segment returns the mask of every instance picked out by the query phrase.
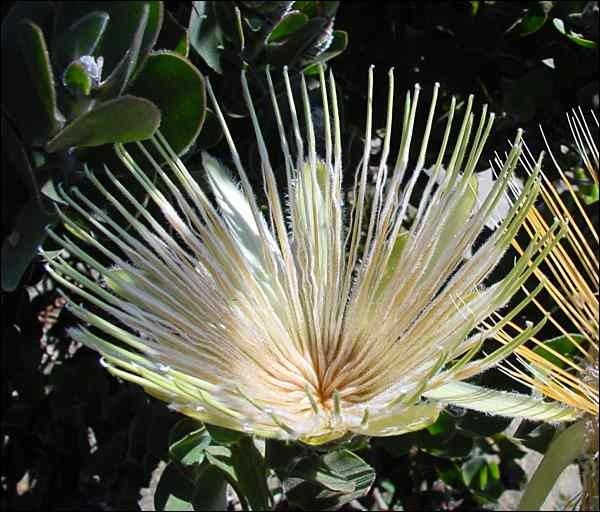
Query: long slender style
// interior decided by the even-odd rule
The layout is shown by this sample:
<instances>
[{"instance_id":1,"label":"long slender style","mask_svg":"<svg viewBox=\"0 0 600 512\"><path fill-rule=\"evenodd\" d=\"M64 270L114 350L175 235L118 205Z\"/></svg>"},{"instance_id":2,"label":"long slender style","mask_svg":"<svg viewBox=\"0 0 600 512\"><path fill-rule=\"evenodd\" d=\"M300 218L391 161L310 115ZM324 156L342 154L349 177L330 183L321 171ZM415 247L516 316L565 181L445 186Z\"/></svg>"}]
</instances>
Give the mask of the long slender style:
<instances>
[{"instance_id":1,"label":"long slender style","mask_svg":"<svg viewBox=\"0 0 600 512\"><path fill-rule=\"evenodd\" d=\"M136 148L136 159L123 145L116 145L117 154L150 198L153 209L133 196L107 168L108 187L90 172L88 177L118 215L107 213L77 189L62 194L71 209L60 212L66 226L79 234L79 240L49 232L71 257L46 255L48 270L69 295L69 307L82 322L70 336L102 354L102 362L113 375L138 384L179 411L201 421L262 436L322 444L349 434L388 436L420 429L434 422L446 403L484 412L553 421L574 419L577 409L528 396L478 387L463 381L494 366L541 329L544 321L529 326L514 339L480 355L483 341L494 338L536 295L538 288L500 318L494 316L524 284L565 232L560 220L534 236L502 280L489 284L489 278L528 214L540 190L539 159L521 190L513 194L508 187L522 152L521 132L517 133L509 155L496 170L497 179L487 194L479 194L475 172L495 117L484 108L476 119L470 97L461 118L453 99L433 167L424 168L437 110L438 84L434 87L421 139L414 133L421 88L406 93L397 158L390 158L394 129L394 75L389 71L388 105L381 161L373 172L370 162L374 84L372 67L368 74L367 109L363 156L348 200L342 189L342 137L335 80L320 70L324 154L319 154L308 86L300 77L300 98L294 97L291 76L283 70L284 101L276 94L269 70L266 75L279 138L265 141L244 72L241 81L261 164L265 201L259 204L210 83L206 87L231 152L227 165L205 153L202 158L209 189L205 191L191 175L160 134ZM484 244L473 246L501 200L511 205ZM269 154L275 144L282 153L286 177L285 204ZM99 237L77 228L70 210L86 217ZM74 263L78 259L88 265L89 274Z\"/></svg>"}]
</instances>

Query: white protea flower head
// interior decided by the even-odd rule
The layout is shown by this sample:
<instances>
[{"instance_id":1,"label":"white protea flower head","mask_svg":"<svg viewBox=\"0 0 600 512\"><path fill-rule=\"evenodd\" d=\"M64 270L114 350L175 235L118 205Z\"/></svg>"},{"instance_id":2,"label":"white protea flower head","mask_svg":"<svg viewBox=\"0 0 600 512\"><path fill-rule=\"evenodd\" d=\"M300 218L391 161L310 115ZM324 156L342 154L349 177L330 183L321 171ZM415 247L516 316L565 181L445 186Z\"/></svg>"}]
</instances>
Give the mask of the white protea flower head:
<instances>
[{"instance_id":1,"label":"white protea flower head","mask_svg":"<svg viewBox=\"0 0 600 512\"><path fill-rule=\"evenodd\" d=\"M86 250L66 236L50 236L104 279L94 279L60 256L48 257L48 269L57 281L94 308L87 308L70 298L70 309L83 321L71 337L100 352L107 368L112 374L137 384L184 414L205 422L266 437L293 439L318 445L351 433L375 436L395 435L423 428L434 421L448 402L486 412L548 420L571 420L575 414L571 408L517 394L484 389L462 381L494 366L542 327L532 324L514 340L476 359L482 345L520 312L536 291L495 322L482 323L508 302L550 250L564 227L558 222L533 240L503 279L486 287L483 283L505 253L539 191L538 165L517 196L511 196L511 208L490 237L465 260L498 202L507 198L507 186L522 150L519 132L494 185L480 201L474 172L495 118L484 109L476 123L470 97L457 133L452 134L457 112L454 99L448 114L441 147L423 191L417 194L417 178L425 178L424 167L439 92L436 83L421 143L415 144L414 127L420 89L407 93L398 156L389 161L392 136L394 77L389 73L388 108L381 160L371 184L369 179L372 124L373 68L369 72L367 115L363 159L356 171L352 205L344 205L342 189L342 145L335 81L320 71L321 102L324 115L324 155L318 155L307 86L301 77L305 132L302 136L287 69L283 74L294 142L288 140L270 74L267 78L285 164L288 205L284 207L244 73L242 85L260 156L267 214L263 215L210 85L206 87L223 128L240 185L222 163L204 153L203 161L214 203L159 134L151 142L151 151L137 143L146 160L136 162L121 144L115 150L162 214L155 216L106 169L111 189L89 174L92 182L122 217L113 218L76 189L63 197L73 210L84 216L111 246L78 228L68 214L60 213L65 224L78 232L94 251ZM373 191L370 209L365 204L369 189ZM155 159L157 154L167 162L163 168ZM452 150L447 149L450 138L457 140ZM157 176L152 181L141 165Z\"/></svg>"}]
</instances>

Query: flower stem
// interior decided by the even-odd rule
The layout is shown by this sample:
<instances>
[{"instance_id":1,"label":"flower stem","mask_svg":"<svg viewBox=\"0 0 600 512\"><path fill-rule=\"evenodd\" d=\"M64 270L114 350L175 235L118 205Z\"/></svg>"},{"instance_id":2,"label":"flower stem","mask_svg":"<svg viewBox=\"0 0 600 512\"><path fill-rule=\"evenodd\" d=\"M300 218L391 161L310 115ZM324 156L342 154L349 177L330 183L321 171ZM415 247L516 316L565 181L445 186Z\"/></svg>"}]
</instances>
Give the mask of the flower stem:
<instances>
[{"instance_id":1,"label":"flower stem","mask_svg":"<svg viewBox=\"0 0 600 512\"><path fill-rule=\"evenodd\" d=\"M584 431L584 421L578 421L556 436L547 450L543 458L529 482L523 494L517 510L539 510L562 472L567 466L575 461L584 451L585 446Z\"/></svg>"}]
</instances>

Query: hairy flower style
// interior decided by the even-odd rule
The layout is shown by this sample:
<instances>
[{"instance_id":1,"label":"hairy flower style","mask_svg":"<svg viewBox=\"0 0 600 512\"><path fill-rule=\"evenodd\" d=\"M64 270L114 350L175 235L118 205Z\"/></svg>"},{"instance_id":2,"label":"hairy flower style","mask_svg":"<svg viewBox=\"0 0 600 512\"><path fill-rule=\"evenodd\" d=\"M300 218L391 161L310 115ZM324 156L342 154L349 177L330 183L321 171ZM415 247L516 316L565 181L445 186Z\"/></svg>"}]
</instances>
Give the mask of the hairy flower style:
<instances>
[{"instance_id":1,"label":"hairy flower style","mask_svg":"<svg viewBox=\"0 0 600 512\"><path fill-rule=\"evenodd\" d=\"M565 237L556 243L543 263L536 268L534 275L551 299L543 304L536 298L533 302L543 315L547 315L557 332L571 342L576 351L576 359L568 358L534 337L533 341L554 357L552 361L524 346L518 348L517 353L523 369L513 365L504 367L507 373L523 383L532 387L544 395L596 416L599 412L598 368L599 318L599 265L598 254L599 244L598 231L583 205L574 183L560 167L544 137L554 164L560 176L559 186L565 190L562 197L557 187L542 173L541 194L542 204L531 208L523 225L523 231L530 240L540 236L548 230L548 217L559 219L568 226ZM567 116L577 150L587 170L587 180L598 186L599 151L592 131L580 109ZM511 322L501 335L505 341L510 340L512 335L521 331L518 325ZM522 157L526 167L532 170L532 162L525 153ZM523 249L516 239L512 242L518 252L523 253ZM592 110L591 115L597 132L599 121ZM560 314L550 315L550 309L554 309Z\"/></svg>"},{"instance_id":2,"label":"hairy flower style","mask_svg":"<svg viewBox=\"0 0 600 512\"><path fill-rule=\"evenodd\" d=\"M508 199L507 186L521 154L520 132L489 193L478 199L475 169L494 120L485 107L476 123L470 97L456 132L457 109L453 99L435 162L422 191L417 193L417 179L426 177L424 167L439 89L435 86L421 142L413 141L420 87L407 94L397 157L391 161L394 79L390 71L387 114L381 161L370 179L373 73L370 69L364 153L356 172L351 206L344 205L342 189L342 143L335 82L320 72L321 107L324 113L324 155L317 155L309 94L302 76L301 89L305 133L303 137L288 73L283 71L288 105L281 109L268 71L267 78L287 175L287 207L283 204L244 73L242 85L260 156L267 212L264 217L209 83L207 89L228 143L240 187L223 164L204 153L203 162L214 201L209 198L159 134L148 147L137 143L148 170L121 145L115 146L119 156L162 214L155 216L106 169L111 190L90 173L89 178L123 218L113 218L77 190L63 197L74 210L85 216L111 246L77 228L68 214L60 213L67 227L76 228L93 252L51 232L53 238L105 279L103 285L59 256L48 256L48 269L61 284L95 307L92 311L70 299L70 307L84 324L72 332L73 338L100 352L110 373L136 383L181 412L202 421L267 437L299 439L310 444L322 444L349 433L384 436L420 429L435 421L444 405L450 403L486 412L548 420L571 420L575 413L570 408L519 394L484 389L462 381L491 368L540 329L543 323L528 327L515 340L479 357L483 341L494 337L535 296L536 290L496 322L481 323L507 303L556 243L564 228L559 221L533 240L503 279L486 287L484 282L506 251L539 192L540 181L538 164L491 236L465 259L499 201ZM292 143L283 124L287 111L291 120ZM163 169L154 158L167 161Z\"/></svg>"},{"instance_id":3,"label":"hairy flower style","mask_svg":"<svg viewBox=\"0 0 600 512\"><path fill-rule=\"evenodd\" d=\"M518 365L505 364L503 370L509 375L545 396L584 412L582 439L571 439L581 445L580 461L583 490L580 497L580 510L598 510L599 478L598 460L600 427L599 429L599 295L600 279L598 253L599 245L598 227L585 208L576 185L558 163L544 135L544 139L561 180L555 185L542 174L541 192L542 204L530 210L523 225L523 231L532 239L544 233L548 226L547 219L549 215L567 223L568 228L565 237L554 245L545 261L535 270L534 275L551 299L543 304L536 299L533 301L542 314L547 315L559 334L571 343L575 350L575 358L566 357L534 337L533 341L554 357L551 361L535 351L523 346L517 348ZM599 152L596 142L599 123L595 113L591 111L591 121L589 125L583 112L580 108L566 116L577 151L585 167L588 186L598 186ZM498 338L507 343L523 329L511 322ZM524 251L516 239L512 242L519 253ZM531 160L523 156L525 166L531 168ZM548 315L553 308L558 314ZM557 464L552 458L548 464Z\"/></svg>"}]
</instances>

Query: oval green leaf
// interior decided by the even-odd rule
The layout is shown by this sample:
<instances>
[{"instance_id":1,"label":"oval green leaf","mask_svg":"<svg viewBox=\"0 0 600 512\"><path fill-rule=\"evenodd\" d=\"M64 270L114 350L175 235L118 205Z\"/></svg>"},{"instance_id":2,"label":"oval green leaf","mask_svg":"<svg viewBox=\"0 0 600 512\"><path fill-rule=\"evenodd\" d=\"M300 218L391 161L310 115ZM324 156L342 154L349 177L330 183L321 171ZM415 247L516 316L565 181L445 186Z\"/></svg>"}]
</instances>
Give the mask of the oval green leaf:
<instances>
[{"instance_id":1,"label":"oval green leaf","mask_svg":"<svg viewBox=\"0 0 600 512\"><path fill-rule=\"evenodd\" d=\"M56 44L56 54L54 57L62 66L85 55L92 55L100 41L104 33L109 22L109 13L102 11L93 11L78 20L70 26L68 30L61 35Z\"/></svg>"},{"instance_id":2,"label":"oval green leaf","mask_svg":"<svg viewBox=\"0 0 600 512\"><path fill-rule=\"evenodd\" d=\"M161 132L177 154L185 153L193 143L201 130L206 112L206 101L203 77L190 61L175 52L164 51L150 54L135 77L131 93L150 100L159 107L162 115Z\"/></svg>"},{"instance_id":3,"label":"oval green leaf","mask_svg":"<svg viewBox=\"0 0 600 512\"><path fill-rule=\"evenodd\" d=\"M165 14L163 26L156 44L156 49L162 49L171 50L187 58L189 51L189 36L188 32L175 18L169 11L165 11Z\"/></svg>"},{"instance_id":4,"label":"oval green leaf","mask_svg":"<svg viewBox=\"0 0 600 512\"><path fill-rule=\"evenodd\" d=\"M266 43L272 43L277 42L287 38L294 32L306 24L309 19L307 15L297 11L289 13L285 16L282 19L274 28L267 38Z\"/></svg>"},{"instance_id":5,"label":"oval green leaf","mask_svg":"<svg viewBox=\"0 0 600 512\"><path fill-rule=\"evenodd\" d=\"M130 79L137 65L143 38L149 18L149 7L144 5L137 29L133 37L132 43L112 72L100 85L97 92L97 98L103 101L116 97L122 94Z\"/></svg>"},{"instance_id":6,"label":"oval green leaf","mask_svg":"<svg viewBox=\"0 0 600 512\"><path fill-rule=\"evenodd\" d=\"M209 66L217 73L222 73L221 58L221 47L223 43L223 32L217 21L212 2L200 1L193 1L188 30L189 31L190 43L192 47L205 62Z\"/></svg>"},{"instance_id":7,"label":"oval green leaf","mask_svg":"<svg viewBox=\"0 0 600 512\"><path fill-rule=\"evenodd\" d=\"M195 490L192 499L194 510L205 511L222 511L227 509L227 497L226 493L227 487L227 481L222 471L211 465L206 465L206 467L195 483Z\"/></svg>"},{"instance_id":8,"label":"oval green leaf","mask_svg":"<svg viewBox=\"0 0 600 512\"><path fill-rule=\"evenodd\" d=\"M154 495L154 502L155 510L160 511L193 511L194 507L192 503L194 494L194 484L180 472L175 464L169 463L162 474Z\"/></svg>"},{"instance_id":9,"label":"oval green leaf","mask_svg":"<svg viewBox=\"0 0 600 512\"><path fill-rule=\"evenodd\" d=\"M47 143L46 148L48 152L54 152L72 147L85 146L98 146L103 144L119 142L124 143L150 138L158 128L161 123L161 115L159 109L150 101L144 98L127 95L101 104L94 109L84 114L72 122Z\"/></svg>"},{"instance_id":10,"label":"oval green leaf","mask_svg":"<svg viewBox=\"0 0 600 512\"><path fill-rule=\"evenodd\" d=\"M3 242L1 252L1 268L2 274L1 283L3 291L14 291L18 286L23 275L36 253L38 248L44 241L47 235L45 228L56 220L56 215L43 210L34 197L25 204L17 217L16 222L11 234Z\"/></svg>"},{"instance_id":11,"label":"oval green leaf","mask_svg":"<svg viewBox=\"0 0 600 512\"><path fill-rule=\"evenodd\" d=\"M53 129L54 123L53 118L49 118L46 113L46 108L38 95L36 82L31 79L22 50L21 33L22 29L21 22L28 20L34 23L44 31L51 29L52 9L52 4L48 2L18 2L7 12L2 21L1 38L1 99L3 108L15 122L22 137L28 142L41 144L45 143Z\"/></svg>"}]
</instances>

